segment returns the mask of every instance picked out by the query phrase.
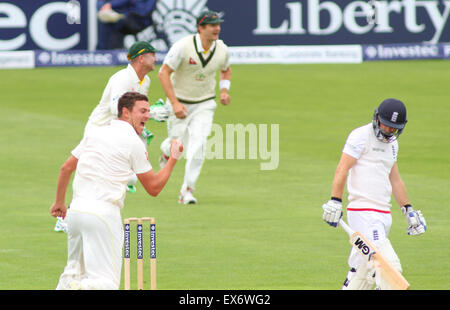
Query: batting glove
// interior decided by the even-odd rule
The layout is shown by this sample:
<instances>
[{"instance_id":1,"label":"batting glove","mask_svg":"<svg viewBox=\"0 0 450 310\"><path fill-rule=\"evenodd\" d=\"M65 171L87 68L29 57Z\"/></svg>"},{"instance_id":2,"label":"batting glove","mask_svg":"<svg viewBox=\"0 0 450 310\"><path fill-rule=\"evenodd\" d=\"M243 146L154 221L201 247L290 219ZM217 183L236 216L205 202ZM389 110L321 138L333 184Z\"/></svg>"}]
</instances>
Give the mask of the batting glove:
<instances>
[{"instance_id":1,"label":"batting glove","mask_svg":"<svg viewBox=\"0 0 450 310\"><path fill-rule=\"evenodd\" d=\"M407 231L408 235L418 235L423 234L426 230L426 223L425 219L422 214L421 211L415 211L412 207L411 205L406 205L402 207L401 208L402 212L404 215L407 221L409 226L408 225Z\"/></svg>"},{"instance_id":2,"label":"batting glove","mask_svg":"<svg viewBox=\"0 0 450 310\"><path fill-rule=\"evenodd\" d=\"M341 219L343 215L342 208L342 202L337 200L331 199L326 203L322 205L323 211L323 220L331 226L333 227L337 227L340 219Z\"/></svg>"},{"instance_id":3,"label":"batting glove","mask_svg":"<svg viewBox=\"0 0 450 310\"><path fill-rule=\"evenodd\" d=\"M150 118L158 122L166 122L169 116L169 111L165 105L163 100L160 98L154 104L150 106Z\"/></svg>"}]
</instances>

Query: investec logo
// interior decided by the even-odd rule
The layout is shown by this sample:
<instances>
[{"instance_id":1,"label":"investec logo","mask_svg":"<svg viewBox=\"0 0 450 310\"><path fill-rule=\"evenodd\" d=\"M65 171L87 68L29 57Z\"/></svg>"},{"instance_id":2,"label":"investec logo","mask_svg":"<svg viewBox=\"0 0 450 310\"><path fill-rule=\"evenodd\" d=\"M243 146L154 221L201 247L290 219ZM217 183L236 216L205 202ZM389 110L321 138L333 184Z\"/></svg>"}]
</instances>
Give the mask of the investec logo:
<instances>
[{"instance_id":1,"label":"investec logo","mask_svg":"<svg viewBox=\"0 0 450 310\"><path fill-rule=\"evenodd\" d=\"M63 38L52 35L49 30L47 25L49 20L55 16L61 14L66 15L66 20L67 24L74 26L81 24L81 3L77 0L63 1L48 1L33 12L28 21L26 13L28 11L26 1L16 1L21 4L16 4L7 2L3 3L0 0L0 28L1 32L0 41L0 50L12 50L19 49L27 43L27 32L35 44L40 48L46 50L55 50L59 51L69 49L80 43L81 36L79 27L75 27L72 34L65 33ZM11 35L5 37L3 30L12 29L14 30ZM91 2L94 0L87 0Z\"/></svg>"},{"instance_id":2,"label":"investec logo","mask_svg":"<svg viewBox=\"0 0 450 310\"><path fill-rule=\"evenodd\" d=\"M393 33L396 29L391 25L393 20L402 19L404 28L411 33L420 33L431 27L435 30L428 43L437 43L447 23L450 12L450 0L429 0L425 1L407 0L381 1L339 1L340 6L334 1L309 0L291 1L284 4L288 11L284 20L279 25L273 25L271 21L272 8L284 6L281 1L257 0L257 26L252 33L259 35L274 35L279 34L304 35L308 34L322 36L334 34L344 28L351 33L361 35L371 32L379 34ZM418 14L426 14L432 22L426 24L418 18ZM325 13L327 18L321 21ZM305 15L307 20L302 20ZM328 22L325 26L324 20ZM279 7L276 12L280 12Z\"/></svg>"},{"instance_id":3,"label":"investec logo","mask_svg":"<svg viewBox=\"0 0 450 310\"><path fill-rule=\"evenodd\" d=\"M433 58L439 58L440 56L439 48L437 44L430 44L412 44L390 45L369 45L364 48L364 53L368 59L409 59L424 58L428 59Z\"/></svg>"}]
</instances>

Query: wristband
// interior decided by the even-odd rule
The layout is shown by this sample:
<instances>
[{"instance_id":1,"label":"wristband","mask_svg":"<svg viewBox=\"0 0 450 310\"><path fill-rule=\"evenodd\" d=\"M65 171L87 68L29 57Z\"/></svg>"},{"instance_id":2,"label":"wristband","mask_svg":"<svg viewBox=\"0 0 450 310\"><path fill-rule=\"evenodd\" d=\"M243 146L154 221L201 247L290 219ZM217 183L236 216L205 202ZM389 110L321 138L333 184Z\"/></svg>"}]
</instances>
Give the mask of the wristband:
<instances>
[{"instance_id":1,"label":"wristband","mask_svg":"<svg viewBox=\"0 0 450 310\"><path fill-rule=\"evenodd\" d=\"M223 89L224 88L228 90L230 89L231 81L229 80L220 80L219 85L220 89Z\"/></svg>"},{"instance_id":2,"label":"wristband","mask_svg":"<svg viewBox=\"0 0 450 310\"><path fill-rule=\"evenodd\" d=\"M342 199L337 197L331 197L331 200L334 200L342 203Z\"/></svg>"}]
</instances>

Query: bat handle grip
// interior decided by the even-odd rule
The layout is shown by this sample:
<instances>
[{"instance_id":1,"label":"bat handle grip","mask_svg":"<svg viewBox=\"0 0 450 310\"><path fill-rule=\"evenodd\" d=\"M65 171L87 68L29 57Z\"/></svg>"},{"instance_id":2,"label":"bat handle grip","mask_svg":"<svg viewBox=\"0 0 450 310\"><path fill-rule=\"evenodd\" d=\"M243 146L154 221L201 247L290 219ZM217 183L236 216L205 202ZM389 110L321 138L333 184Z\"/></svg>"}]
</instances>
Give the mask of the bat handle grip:
<instances>
[{"instance_id":1,"label":"bat handle grip","mask_svg":"<svg viewBox=\"0 0 450 310\"><path fill-rule=\"evenodd\" d=\"M348 226L346 222L341 218L339 222L340 225L348 234L350 236L354 234L354 230L349 227L351 226Z\"/></svg>"}]
</instances>

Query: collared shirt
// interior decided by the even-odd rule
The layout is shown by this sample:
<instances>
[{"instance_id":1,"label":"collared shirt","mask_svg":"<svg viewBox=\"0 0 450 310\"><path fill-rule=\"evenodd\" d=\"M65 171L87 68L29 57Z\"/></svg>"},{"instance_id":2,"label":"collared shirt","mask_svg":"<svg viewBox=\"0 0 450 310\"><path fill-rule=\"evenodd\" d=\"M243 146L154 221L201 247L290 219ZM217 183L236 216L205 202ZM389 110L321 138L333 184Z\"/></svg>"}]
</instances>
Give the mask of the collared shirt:
<instances>
[{"instance_id":1,"label":"collared shirt","mask_svg":"<svg viewBox=\"0 0 450 310\"><path fill-rule=\"evenodd\" d=\"M195 36L196 43L198 52L202 53L205 58L207 58L211 52L215 48L216 44L216 41L213 41L211 47L207 50L205 50L202 44L202 42L199 34L197 33Z\"/></svg>"},{"instance_id":2,"label":"collared shirt","mask_svg":"<svg viewBox=\"0 0 450 310\"><path fill-rule=\"evenodd\" d=\"M382 212L389 212L391 206L390 201L391 201L392 189L389 177L392 167L397 162L398 148L398 140L388 143L379 141L375 136L372 123L370 123L354 130L350 133L343 148L343 152L358 160L350 170L347 179L348 198L349 202L347 209L355 209L372 210Z\"/></svg>"},{"instance_id":3,"label":"collared shirt","mask_svg":"<svg viewBox=\"0 0 450 310\"><path fill-rule=\"evenodd\" d=\"M72 151L72 155L78 159L77 169L73 183L73 199L77 199L103 202L115 205L122 209L123 206L128 182L133 175L144 173L150 171L152 167L148 160L147 150L134 129L128 122L120 120L113 120L109 126L96 127L89 131L77 147Z\"/></svg>"},{"instance_id":4,"label":"collared shirt","mask_svg":"<svg viewBox=\"0 0 450 310\"><path fill-rule=\"evenodd\" d=\"M184 56L185 47L182 40L177 41L170 49L167 55L164 60L164 64L168 65L172 70L176 71L176 70L182 61ZM213 42L209 50L205 51L202 44L201 39L199 34L197 33L195 37L197 49L198 52L202 53L203 58L208 58L210 54L216 47L216 41ZM228 58L226 64L220 69L223 71L227 70L230 65Z\"/></svg>"},{"instance_id":5,"label":"collared shirt","mask_svg":"<svg viewBox=\"0 0 450 310\"><path fill-rule=\"evenodd\" d=\"M229 68L229 55L227 45L221 40L214 41L210 50L205 51L201 43L200 35L198 34L187 36L181 39L172 46L165 58L163 63L169 67L174 71L170 77L175 94L180 102L190 104L199 103L216 98L216 76L218 70L225 71Z\"/></svg>"},{"instance_id":6,"label":"collared shirt","mask_svg":"<svg viewBox=\"0 0 450 310\"><path fill-rule=\"evenodd\" d=\"M118 98L126 92L132 91L147 95L150 84L150 78L146 75L143 80L139 79L136 72L132 66L129 63L128 66L112 75L105 88L100 101L89 117L88 125L103 126L109 124L113 119L117 119L118 109Z\"/></svg>"}]
</instances>

